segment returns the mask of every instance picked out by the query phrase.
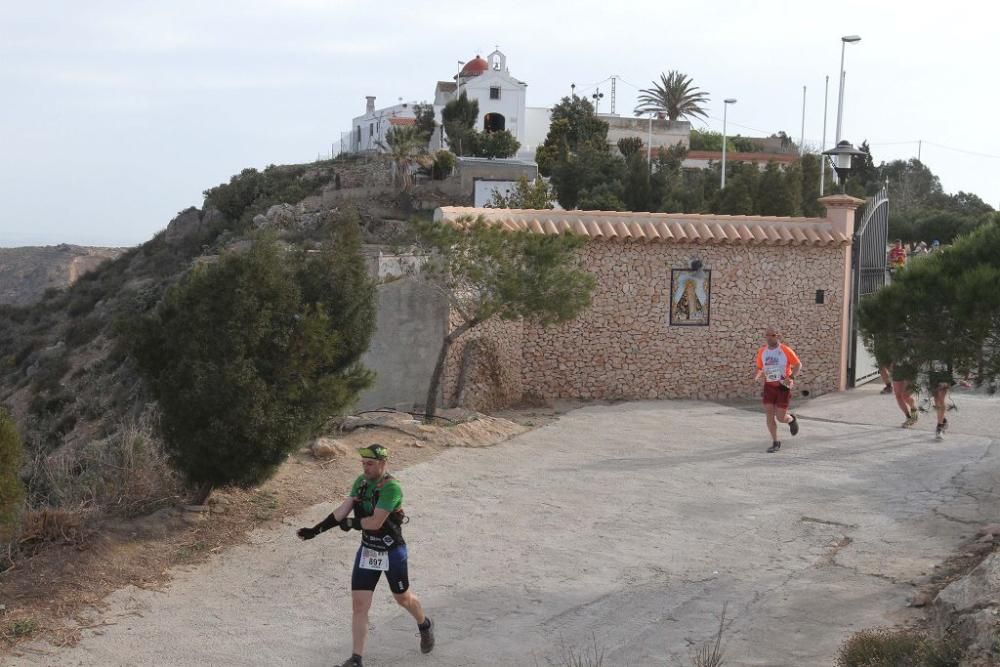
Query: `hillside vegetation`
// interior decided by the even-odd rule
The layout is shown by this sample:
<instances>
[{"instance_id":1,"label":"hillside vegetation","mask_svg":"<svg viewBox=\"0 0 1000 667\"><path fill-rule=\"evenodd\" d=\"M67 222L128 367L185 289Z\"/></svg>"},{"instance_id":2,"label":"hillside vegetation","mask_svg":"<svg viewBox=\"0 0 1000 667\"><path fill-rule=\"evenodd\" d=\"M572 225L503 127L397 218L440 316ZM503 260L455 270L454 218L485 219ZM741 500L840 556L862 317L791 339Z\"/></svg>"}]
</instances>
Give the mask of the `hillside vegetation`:
<instances>
[{"instance_id":1,"label":"hillside vegetation","mask_svg":"<svg viewBox=\"0 0 1000 667\"><path fill-rule=\"evenodd\" d=\"M49 289L37 303L29 305L0 304L0 404L11 412L24 443L24 464L20 475L25 483L29 524L32 511L60 510L129 516L144 513L189 493L167 459L153 427L159 416L156 400L140 378L131 350L136 323L149 318L171 288L199 264L214 263L228 252L244 252L263 235L287 250L301 252L318 251L334 237L339 225L357 221L357 213L328 203L321 195L339 185L339 173L348 165L342 160L301 165L270 167L264 170L246 169L226 183L206 191L203 207L184 210L166 228L144 244L121 253L64 289Z\"/></svg>"}]
</instances>

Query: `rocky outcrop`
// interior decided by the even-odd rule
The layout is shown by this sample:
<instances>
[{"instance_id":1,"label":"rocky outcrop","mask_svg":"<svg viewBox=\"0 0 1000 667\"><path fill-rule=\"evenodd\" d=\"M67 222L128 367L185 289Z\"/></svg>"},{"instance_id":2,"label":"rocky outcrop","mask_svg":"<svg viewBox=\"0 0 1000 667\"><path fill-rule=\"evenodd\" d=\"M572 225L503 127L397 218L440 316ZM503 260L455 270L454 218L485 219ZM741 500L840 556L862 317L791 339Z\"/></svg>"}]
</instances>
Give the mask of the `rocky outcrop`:
<instances>
[{"instance_id":1,"label":"rocky outcrop","mask_svg":"<svg viewBox=\"0 0 1000 667\"><path fill-rule=\"evenodd\" d=\"M26 305L38 301L48 288L65 288L110 259L116 258L127 249L121 248L87 247L64 244L56 246L8 248L0 248L0 304Z\"/></svg>"},{"instance_id":2,"label":"rocky outcrop","mask_svg":"<svg viewBox=\"0 0 1000 667\"><path fill-rule=\"evenodd\" d=\"M194 207L190 207L180 212L168 225L165 234L165 241L171 245L179 245L185 242L190 242L203 237L213 228L221 225L225 218L221 212L213 207L208 208L202 211Z\"/></svg>"},{"instance_id":3,"label":"rocky outcrop","mask_svg":"<svg viewBox=\"0 0 1000 667\"><path fill-rule=\"evenodd\" d=\"M1000 640L1000 552L993 552L984 558L975 568L940 591L933 603L934 610L959 637L965 650L964 665L995 664L981 661L998 658L997 651ZM1000 525L991 524L980 531L982 543L991 543L1000 535ZM993 534L990 530L997 530L997 535Z\"/></svg>"}]
</instances>

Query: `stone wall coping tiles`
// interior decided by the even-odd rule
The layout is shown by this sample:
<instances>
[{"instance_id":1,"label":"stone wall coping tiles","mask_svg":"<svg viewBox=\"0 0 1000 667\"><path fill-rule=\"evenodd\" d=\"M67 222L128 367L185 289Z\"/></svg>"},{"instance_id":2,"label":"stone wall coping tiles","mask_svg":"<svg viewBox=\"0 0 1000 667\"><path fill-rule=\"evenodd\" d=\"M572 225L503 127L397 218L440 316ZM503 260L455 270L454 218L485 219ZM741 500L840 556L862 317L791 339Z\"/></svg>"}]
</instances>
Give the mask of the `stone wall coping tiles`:
<instances>
[{"instance_id":1,"label":"stone wall coping tiles","mask_svg":"<svg viewBox=\"0 0 1000 667\"><path fill-rule=\"evenodd\" d=\"M452 224L467 224L469 220L481 218L489 224L495 224L509 230L522 230L553 235L571 232L597 240L610 241L634 240L651 242L754 245L804 245L837 246L848 245L852 240L828 219L818 218L710 215L593 211L498 209L463 207L442 207L435 212L435 220Z\"/></svg>"}]
</instances>

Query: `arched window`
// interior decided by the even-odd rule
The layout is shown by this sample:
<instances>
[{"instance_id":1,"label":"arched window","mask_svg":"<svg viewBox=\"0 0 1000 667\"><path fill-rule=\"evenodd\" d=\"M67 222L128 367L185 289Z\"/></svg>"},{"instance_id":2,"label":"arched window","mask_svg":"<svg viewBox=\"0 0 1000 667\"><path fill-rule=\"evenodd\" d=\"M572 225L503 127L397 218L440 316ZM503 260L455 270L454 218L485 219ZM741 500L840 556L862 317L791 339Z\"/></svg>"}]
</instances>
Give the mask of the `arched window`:
<instances>
[{"instance_id":1,"label":"arched window","mask_svg":"<svg viewBox=\"0 0 1000 667\"><path fill-rule=\"evenodd\" d=\"M484 116L484 131L488 133L493 132L505 130L505 118L502 114L496 113L489 113Z\"/></svg>"}]
</instances>

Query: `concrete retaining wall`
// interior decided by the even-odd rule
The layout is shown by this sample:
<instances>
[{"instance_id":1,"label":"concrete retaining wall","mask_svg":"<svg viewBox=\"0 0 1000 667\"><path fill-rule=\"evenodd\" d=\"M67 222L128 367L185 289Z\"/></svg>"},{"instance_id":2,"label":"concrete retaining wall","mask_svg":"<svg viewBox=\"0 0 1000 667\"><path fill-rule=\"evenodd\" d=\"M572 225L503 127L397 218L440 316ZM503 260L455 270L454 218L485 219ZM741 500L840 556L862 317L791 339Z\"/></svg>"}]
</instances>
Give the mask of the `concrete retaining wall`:
<instances>
[{"instance_id":1,"label":"concrete retaining wall","mask_svg":"<svg viewBox=\"0 0 1000 667\"><path fill-rule=\"evenodd\" d=\"M404 278L379 286L377 329L370 348L362 360L363 364L377 374L375 385L360 396L356 410L368 410L386 407L408 410L423 404L448 320L448 306L444 297L418 280Z\"/></svg>"}]
</instances>

